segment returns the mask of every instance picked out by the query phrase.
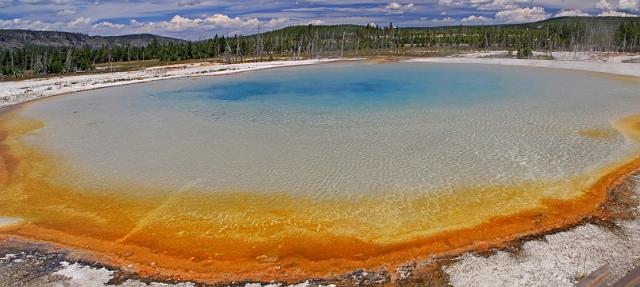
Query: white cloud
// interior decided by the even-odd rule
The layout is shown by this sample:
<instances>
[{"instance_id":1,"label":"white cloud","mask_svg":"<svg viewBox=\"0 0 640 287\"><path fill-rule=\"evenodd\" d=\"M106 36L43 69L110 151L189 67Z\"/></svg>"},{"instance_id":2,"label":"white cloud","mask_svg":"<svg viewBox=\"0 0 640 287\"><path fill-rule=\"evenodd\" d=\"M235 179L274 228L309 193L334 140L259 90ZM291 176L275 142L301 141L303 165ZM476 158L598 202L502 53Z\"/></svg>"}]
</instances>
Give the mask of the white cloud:
<instances>
[{"instance_id":1,"label":"white cloud","mask_svg":"<svg viewBox=\"0 0 640 287\"><path fill-rule=\"evenodd\" d=\"M387 15L392 14L403 14L403 13L416 10L417 6L413 3L403 4L396 2L390 2L387 4L382 6L370 7L354 7L332 6L308 7L285 8L281 12L306 13L337 13L360 14L364 13L373 14L383 14Z\"/></svg>"},{"instance_id":2,"label":"white cloud","mask_svg":"<svg viewBox=\"0 0 640 287\"><path fill-rule=\"evenodd\" d=\"M446 18L439 19L435 19L431 20L431 22L438 23L445 23L456 22L456 20L450 17L446 17Z\"/></svg>"},{"instance_id":3,"label":"white cloud","mask_svg":"<svg viewBox=\"0 0 640 287\"><path fill-rule=\"evenodd\" d=\"M93 23L93 19L89 18L81 17L79 17L74 20L70 21L68 24L70 27L85 26L90 24Z\"/></svg>"},{"instance_id":4,"label":"white cloud","mask_svg":"<svg viewBox=\"0 0 640 287\"><path fill-rule=\"evenodd\" d=\"M149 33L169 35L198 39L204 35L211 35L211 33L220 33L224 34L233 31L238 34L249 33L256 33L259 26L265 30L269 30L282 27L290 23L289 18L283 17L272 18L268 20L260 20L256 18L248 18L232 17L222 14L216 14L200 18L191 18L177 15L167 21L152 21L144 22L130 19L129 23L123 24L114 23L109 21L102 21L98 22L91 18L81 16L68 21L47 22L38 20L32 20L19 18L7 20L0 20L0 29L58 30L87 33L92 34L96 33L107 34Z\"/></svg>"},{"instance_id":5,"label":"white cloud","mask_svg":"<svg viewBox=\"0 0 640 287\"><path fill-rule=\"evenodd\" d=\"M541 7L532 7L530 8L520 8L508 10L504 10L497 12L495 16L496 20L500 22L513 23L533 22L548 19L551 15L545 11L545 9Z\"/></svg>"},{"instance_id":6,"label":"white cloud","mask_svg":"<svg viewBox=\"0 0 640 287\"><path fill-rule=\"evenodd\" d=\"M131 20L131 25L149 32L156 31L160 31L177 32L196 29L207 30L212 30L218 28L224 28L257 27L262 23L256 18L243 19L239 17L230 17L224 14L216 14L201 18L192 18L184 17L180 15L176 15L168 21L148 22L139 22L135 20Z\"/></svg>"},{"instance_id":7,"label":"white cloud","mask_svg":"<svg viewBox=\"0 0 640 287\"><path fill-rule=\"evenodd\" d=\"M636 11L640 10L640 0L618 0L617 5L616 3L609 0L598 0L600 1L596 4L596 8L606 11L613 11L617 9L626 10Z\"/></svg>"},{"instance_id":8,"label":"white cloud","mask_svg":"<svg viewBox=\"0 0 640 287\"><path fill-rule=\"evenodd\" d=\"M509 23L515 23L532 22L544 20L550 18L552 15L546 12L544 8L540 7L532 7L530 8L519 8L503 10L496 13L494 18L483 16L471 15L458 20L449 17L441 19L435 19L431 22L441 23L450 22L458 22L464 24ZM563 11L558 14L563 14L582 15L580 10L573 10L571 11Z\"/></svg>"},{"instance_id":9,"label":"white cloud","mask_svg":"<svg viewBox=\"0 0 640 287\"><path fill-rule=\"evenodd\" d=\"M67 22L60 21L56 22L46 22L38 20L31 20L18 18L14 19L6 20L0 20L0 29L18 29L41 30L58 30L79 31L83 31L91 27L93 21L91 18L79 17Z\"/></svg>"},{"instance_id":10,"label":"white cloud","mask_svg":"<svg viewBox=\"0 0 640 287\"><path fill-rule=\"evenodd\" d=\"M583 12L580 10L563 10L553 16L556 17L562 17L581 16L590 16L590 14L585 12Z\"/></svg>"},{"instance_id":11,"label":"white cloud","mask_svg":"<svg viewBox=\"0 0 640 287\"><path fill-rule=\"evenodd\" d=\"M601 17L638 17L638 15L628 13L624 12L614 11L605 11L597 15Z\"/></svg>"},{"instance_id":12,"label":"white cloud","mask_svg":"<svg viewBox=\"0 0 640 287\"><path fill-rule=\"evenodd\" d=\"M413 3L409 3L405 5L401 4L397 2L390 2L383 8L383 12L390 13L399 13L399 14L414 10L415 8L415 4Z\"/></svg>"},{"instance_id":13,"label":"white cloud","mask_svg":"<svg viewBox=\"0 0 640 287\"><path fill-rule=\"evenodd\" d=\"M384 7L386 8L384 9L396 10L400 9L404 6L403 5L396 2L392 2L390 3Z\"/></svg>"},{"instance_id":14,"label":"white cloud","mask_svg":"<svg viewBox=\"0 0 640 287\"><path fill-rule=\"evenodd\" d=\"M530 0L494 0L490 2L479 6L478 9L481 10L494 10L513 9L518 8L517 4L523 4L531 2Z\"/></svg>"},{"instance_id":15,"label":"white cloud","mask_svg":"<svg viewBox=\"0 0 640 287\"><path fill-rule=\"evenodd\" d=\"M273 18L268 21L265 23L263 25L269 28L279 27L289 23L290 21L290 19L286 17L280 17L278 18Z\"/></svg>"},{"instance_id":16,"label":"white cloud","mask_svg":"<svg viewBox=\"0 0 640 287\"><path fill-rule=\"evenodd\" d=\"M619 9L630 10L636 11L640 10L640 0L620 0L618 6Z\"/></svg>"},{"instance_id":17,"label":"white cloud","mask_svg":"<svg viewBox=\"0 0 640 287\"><path fill-rule=\"evenodd\" d=\"M400 4L396 2L391 2L385 6L385 9L390 10L400 10L411 9L415 7L414 3L410 3L405 5Z\"/></svg>"},{"instance_id":18,"label":"white cloud","mask_svg":"<svg viewBox=\"0 0 640 287\"><path fill-rule=\"evenodd\" d=\"M480 10L496 10L517 9L519 4L523 4L530 3L532 0L439 0L438 3L439 5L448 7L465 8L474 8Z\"/></svg>"},{"instance_id":19,"label":"white cloud","mask_svg":"<svg viewBox=\"0 0 640 287\"><path fill-rule=\"evenodd\" d=\"M127 26L123 24L116 24L109 22L105 21L103 22L97 23L92 26L93 29L96 30L101 30L116 31L123 30L127 28Z\"/></svg>"},{"instance_id":20,"label":"white cloud","mask_svg":"<svg viewBox=\"0 0 640 287\"><path fill-rule=\"evenodd\" d=\"M616 7L614 5L607 0L601 0L597 3L596 4L596 8L604 10L612 10Z\"/></svg>"},{"instance_id":21,"label":"white cloud","mask_svg":"<svg viewBox=\"0 0 640 287\"><path fill-rule=\"evenodd\" d=\"M309 22L310 25L319 26L319 25L323 25L326 23L323 20L315 19Z\"/></svg>"},{"instance_id":22,"label":"white cloud","mask_svg":"<svg viewBox=\"0 0 640 287\"><path fill-rule=\"evenodd\" d=\"M482 16L478 16L472 15L471 16L461 19L460 22L465 23L482 23L489 22L493 21L493 19Z\"/></svg>"}]
</instances>

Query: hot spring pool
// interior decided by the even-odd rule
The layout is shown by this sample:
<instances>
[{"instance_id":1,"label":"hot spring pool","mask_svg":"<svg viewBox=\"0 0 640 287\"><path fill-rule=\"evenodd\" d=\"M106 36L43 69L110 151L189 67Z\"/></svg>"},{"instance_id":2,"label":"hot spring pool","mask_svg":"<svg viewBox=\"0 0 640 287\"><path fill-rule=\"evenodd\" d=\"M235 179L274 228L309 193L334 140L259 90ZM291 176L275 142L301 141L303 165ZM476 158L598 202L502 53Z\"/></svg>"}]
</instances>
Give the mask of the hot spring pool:
<instances>
[{"instance_id":1,"label":"hot spring pool","mask_svg":"<svg viewBox=\"0 0 640 287\"><path fill-rule=\"evenodd\" d=\"M296 260L300 272L311 270L320 262L350 261L337 266L357 266L371 258L380 258L410 249L432 246L421 254L454 248L489 238L473 228L495 219L529 212L544 214L558 205L585 196L601 176L636 154L635 143L614 127L617 120L640 112L639 81L578 71L476 65L400 63L386 64L350 63L268 70L227 76L169 80L83 92L34 102L5 114L2 127L9 132L9 153L19 161L0 198L0 215L25 218L33 227L15 232L27 237L36 233L44 239L77 246L74 240L94 240L144 248L179 261L183 259L214 273L231 267L201 262L241 262L249 270L259 270L263 264ZM533 229L529 216L515 220L514 233ZM133 262L144 263L146 257L131 256ZM171 268L171 262L153 259ZM100 252L115 253L106 246ZM447 234L466 240L451 240Z\"/></svg>"}]
</instances>

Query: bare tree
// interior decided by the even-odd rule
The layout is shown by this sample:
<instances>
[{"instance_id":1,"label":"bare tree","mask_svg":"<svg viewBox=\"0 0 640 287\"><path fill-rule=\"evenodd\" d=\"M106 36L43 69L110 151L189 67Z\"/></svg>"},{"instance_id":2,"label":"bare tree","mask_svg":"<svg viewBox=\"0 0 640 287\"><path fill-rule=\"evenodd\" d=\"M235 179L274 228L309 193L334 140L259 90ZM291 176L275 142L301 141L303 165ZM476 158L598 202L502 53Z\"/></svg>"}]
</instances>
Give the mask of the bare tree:
<instances>
[{"instance_id":1,"label":"bare tree","mask_svg":"<svg viewBox=\"0 0 640 287\"><path fill-rule=\"evenodd\" d=\"M261 35L260 31L261 27L260 23L258 26L258 32L256 42L256 57L261 61L262 61L263 51L263 44Z\"/></svg>"},{"instance_id":2,"label":"bare tree","mask_svg":"<svg viewBox=\"0 0 640 287\"><path fill-rule=\"evenodd\" d=\"M71 72L73 68L72 56L72 52L71 49L68 49L66 54L66 58L64 66L64 72Z\"/></svg>"},{"instance_id":3,"label":"bare tree","mask_svg":"<svg viewBox=\"0 0 640 287\"><path fill-rule=\"evenodd\" d=\"M301 35L300 40L298 44L297 50L297 54L296 59L299 59L300 57L302 47L304 43L304 37L305 36Z\"/></svg>"},{"instance_id":4,"label":"bare tree","mask_svg":"<svg viewBox=\"0 0 640 287\"><path fill-rule=\"evenodd\" d=\"M41 55L37 55L35 63L33 69L34 74L39 74L43 72L44 67L43 63L43 59Z\"/></svg>"},{"instance_id":5,"label":"bare tree","mask_svg":"<svg viewBox=\"0 0 640 287\"><path fill-rule=\"evenodd\" d=\"M113 71L112 56L111 54L108 55L109 70L112 74Z\"/></svg>"},{"instance_id":6,"label":"bare tree","mask_svg":"<svg viewBox=\"0 0 640 287\"><path fill-rule=\"evenodd\" d=\"M13 49L11 49L10 52L11 68L12 71L14 75L15 78L16 76L16 71L14 67L14 60Z\"/></svg>"},{"instance_id":7,"label":"bare tree","mask_svg":"<svg viewBox=\"0 0 640 287\"><path fill-rule=\"evenodd\" d=\"M243 62L243 58L241 50L240 39L239 41L239 37L236 33L235 37L236 39L236 62L241 61L239 62Z\"/></svg>"},{"instance_id":8,"label":"bare tree","mask_svg":"<svg viewBox=\"0 0 640 287\"><path fill-rule=\"evenodd\" d=\"M346 31L343 31L342 40L341 46L341 50L340 57L342 58L344 54L344 50L345 40Z\"/></svg>"},{"instance_id":9,"label":"bare tree","mask_svg":"<svg viewBox=\"0 0 640 287\"><path fill-rule=\"evenodd\" d=\"M225 49L224 54L225 64L231 64L231 49L229 45L227 38L225 38Z\"/></svg>"}]
</instances>

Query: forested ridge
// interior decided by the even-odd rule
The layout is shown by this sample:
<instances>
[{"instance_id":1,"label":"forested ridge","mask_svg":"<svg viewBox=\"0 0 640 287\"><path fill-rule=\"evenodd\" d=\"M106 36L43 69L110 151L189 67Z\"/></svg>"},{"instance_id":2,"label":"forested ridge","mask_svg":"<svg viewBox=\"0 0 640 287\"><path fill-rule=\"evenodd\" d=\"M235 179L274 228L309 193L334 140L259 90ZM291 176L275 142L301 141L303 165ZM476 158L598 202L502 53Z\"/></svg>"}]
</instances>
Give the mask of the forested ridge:
<instances>
[{"instance_id":1,"label":"forested ridge","mask_svg":"<svg viewBox=\"0 0 640 287\"><path fill-rule=\"evenodd\" d=\"M331 26L295 26L248 36L235 35L231 36L215 35L208 40L191 42L162 37L150 38L146 43L122 41L118 42L105 40L98 45L89 42L75 41L45 45L41 42L20 42L20 47L0 48L0 72L4 77L86 71L92 71L97 65L106 63L154 60L162 62L184 61L196 59L215 59L228 63L267 60L277 58L308 58L383 55L424 55L426 51L456 51L473 49L510 50L525 58L534 50L551 52L558 51L640 52L640 19L616 17L562 17L534 23L484 26L458 26L417 28L413 27L399 28L390 23L384 26L335 25ZM67 33L82 38L83 34ZM61 34L57 37L65 37L64 32L53 32ZM0 30L0 43L4 31ZM132 36L120 36L120 40Z\"/></svg>"},{"instance_id":2,"label":"forested ridge","mask_svg":"<svg viewBox=\"0 0 640 287\"><path fill-rule=\"evenodd\" d=\"M165 37L149 34L135 34L119 36L92 36L80 33L49 31L21 30L0 30L0 49L22 48L26 46L75 47L89 46L96 48L104 46L132 46L139 47L148 45L155 40L161 43L173 42L178 43L188 42L187 41L173 38Z\"/></svg>"}]
</instances>

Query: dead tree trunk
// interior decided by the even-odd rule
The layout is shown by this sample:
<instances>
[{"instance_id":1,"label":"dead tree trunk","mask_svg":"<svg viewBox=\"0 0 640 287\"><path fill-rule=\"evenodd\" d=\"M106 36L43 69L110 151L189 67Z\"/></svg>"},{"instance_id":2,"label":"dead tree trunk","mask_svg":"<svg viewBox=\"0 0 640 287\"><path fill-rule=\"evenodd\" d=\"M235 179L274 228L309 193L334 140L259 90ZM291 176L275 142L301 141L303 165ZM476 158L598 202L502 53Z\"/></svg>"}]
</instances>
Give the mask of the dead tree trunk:
<instances>
[{"instance_id":1,"label":"dead tree trunk","mask_svg":"<svg viewBox=\"0 0 640 287\"><path fill-rule=\"evenodd\" d=\"M71 49L68 49L67 52L66 58L64 66L64 72L67 73L72 71L72 64L73 66L72 59L72 53Z\"/></svg>"},{"instance_id":2,"label":"dead tree trunk","mask_svg":"<svg viewBox=\"0 0 640 287\"><path fill-rule=\"evenodd\" d=\"M224 54L225 64L231 64L232 59L231 58L231 49L229 45L228 40L225 39L225 50Z\"/></svg>"},{"instance_id":3,"label":"dead tree trunk","mask_svg":"<svg viewBox=\"0 0 640 287\"><path fill-rule=\"evenodd\" d=\"M344 50L345 40L346 31L343 31L342 39L341 48L340 58L342 58L344 54Z\"/></svg>"}]
</instances>

